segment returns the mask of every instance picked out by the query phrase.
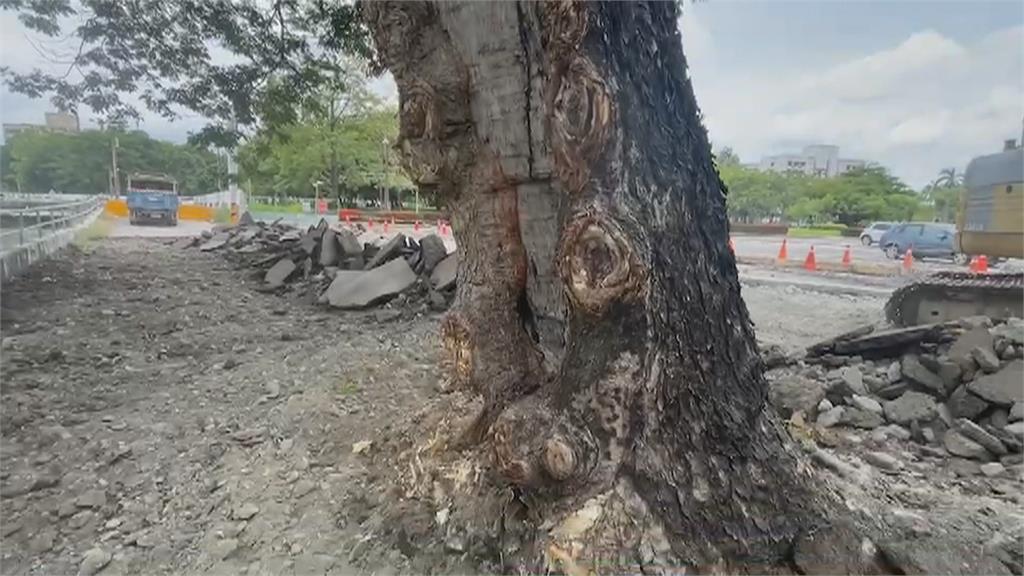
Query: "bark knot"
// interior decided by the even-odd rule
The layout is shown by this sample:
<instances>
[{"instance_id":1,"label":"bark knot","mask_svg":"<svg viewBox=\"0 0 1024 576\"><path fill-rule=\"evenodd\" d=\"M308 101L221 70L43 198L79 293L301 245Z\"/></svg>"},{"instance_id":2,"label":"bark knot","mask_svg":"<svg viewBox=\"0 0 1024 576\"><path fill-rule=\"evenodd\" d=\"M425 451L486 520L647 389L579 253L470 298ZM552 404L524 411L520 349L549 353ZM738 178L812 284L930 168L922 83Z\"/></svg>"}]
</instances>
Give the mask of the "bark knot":
<instances>
[{"instance_id":1,"label":"bark knot","mask_svg":"<svg viewBox=\"0 0 1024 576\"><path fill-rule=\"evenodd\" d=\"M564 74L552 80L558 84L551 108L552 112L551 133L555 165L560 179L570 193L578 193L582 191L590 177L591 167L598 159L608 140L611 125L614 119L614 110L608 88L591 61L579 54L572 60Z\"/></svg>"},{"instance_id":2,"label":"bark knot","mask_svg":"<svg viewBox=\"0 0 1024 576\"><path fill-rule=\"evenodd\" d=\"M641 283L640 267L629 240L623 230L611 218L592 210L575 218L565 229L560 257L560 268L567 291L572 301L577 307L591 313L600 313L613 301L636 291Z\"/></svg>"}]
</instances>

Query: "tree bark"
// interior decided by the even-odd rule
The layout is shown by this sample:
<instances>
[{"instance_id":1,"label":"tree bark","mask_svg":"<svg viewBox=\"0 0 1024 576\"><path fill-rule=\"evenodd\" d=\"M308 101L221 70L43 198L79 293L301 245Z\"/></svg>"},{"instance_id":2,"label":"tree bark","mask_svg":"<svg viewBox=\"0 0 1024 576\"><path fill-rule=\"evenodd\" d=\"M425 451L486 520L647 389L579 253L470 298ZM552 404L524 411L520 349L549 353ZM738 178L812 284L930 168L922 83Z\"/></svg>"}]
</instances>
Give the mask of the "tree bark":
<instances>
[{"instance_id":1,"label":"tree bark","mask_svg":"<svg viewBox=\"0 0 1024 576\"><path fill-rule=\"evenodd\" d=\"M434 189L450 208L459 257L457 298L442 327L445 367L451 386L480 393L485 407L467 437L487 445L490 469L553 528L539 536L549 562L567 572L672 562L692 570L866 570L846 526L831 525L836 500L816 482L766 405L767 387L728 241L725 197L686 71L674 2L373 2L362 7L382 60L394 75L400 95L400 140L404 166L416 184Z\"/></svg>"}]
</instances>

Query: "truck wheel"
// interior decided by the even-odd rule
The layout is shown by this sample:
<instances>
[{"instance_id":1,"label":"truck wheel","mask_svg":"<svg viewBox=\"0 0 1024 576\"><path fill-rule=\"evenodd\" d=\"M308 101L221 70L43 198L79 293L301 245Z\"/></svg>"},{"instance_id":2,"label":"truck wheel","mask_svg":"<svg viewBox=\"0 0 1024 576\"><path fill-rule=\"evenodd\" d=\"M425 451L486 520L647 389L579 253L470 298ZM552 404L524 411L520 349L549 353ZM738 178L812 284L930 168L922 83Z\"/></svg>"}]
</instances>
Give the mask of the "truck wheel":
<instances>
[{"instance_id":1,"label":"truck wheel","mask_svg":"<svg viewBox=\"0 0 1024 576\"><path fill-rule=\"evenodd\" d=\"M970 256L966 254L962 253L955 253L952 259L954 264L962 266L968 264L970 260Z\"/></svg>"},{"instance_id":2,"label":"truck wheel","mask_svg":"<svg viewBox=\"0 0 1024 576\"><path fill-rule=\"evenodd\" d=\"M887 257L894 260L899 259L900 253L898 246L894 244L889 244L885 249L885 253Z\"/></svg>"},{"instance_id":3,"label":"truck wheel","mask_svg":"<svg viewBox=\"0 0 1024 576\"><path fill-rule=\"evenodd\" d=\"M869 246L872 244L872 240L870 236L866 235L862 235L860 239L861 243L865 246Z\"/></svg>"}]
</instances>

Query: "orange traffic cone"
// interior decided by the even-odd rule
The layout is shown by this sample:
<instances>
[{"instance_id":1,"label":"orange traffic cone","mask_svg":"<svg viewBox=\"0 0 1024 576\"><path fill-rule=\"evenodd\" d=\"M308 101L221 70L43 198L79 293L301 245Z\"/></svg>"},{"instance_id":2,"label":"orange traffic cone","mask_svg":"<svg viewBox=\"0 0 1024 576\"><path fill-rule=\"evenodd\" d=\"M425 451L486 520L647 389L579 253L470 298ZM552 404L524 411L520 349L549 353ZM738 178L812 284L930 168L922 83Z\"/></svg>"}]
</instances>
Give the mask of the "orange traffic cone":
<instances>
[{"instance_id":1,"label":"orange traffic cone","mask_svg":"<svg viewBox=\"0 0 1024 576\"><path fill-rule=\"evenodd\" d=\"M374 226L374 222L373 218L369 218L368 221L367 228L371 230L372 230Z\"/></svg>"},{"instance_id":2,"label":"orange traffic cone","mask_svg":"<svg viewBox=\"0 0 1024 576\"><path fill-rule=\"evenodd\" d=\"M787 239L784 238L782 244L778 253L777 260L780 263L785 263L788 258L788 254Z\"/></svg>"},{"instance_id":3,"label":"orange traffic cone","mask_svg":"<svg viewBox=\"0 0 1024 576\"><path fill-rule=\"evenodd\" d=\"M389 231L389 227L390 223L386 218L383 222L383 231L386 235Z\"/></svg>"},{"instance_id":4,"label":"orange traffic cone","mask_svg":"<svg viewBox=\"0 0 1024 576\"><path fill-rule=\"evenodd\" d=\"M852 264L852 254L850 245L846 245L843 255L842 260L842 266L846 267L850 267Z\"/></svg>"},{"instance_id":5,"label":"orange traffic cone","mask_svg":"<svg viewBox=\"0 0 1024 576\"><path fill-rule=\"evenodd\" d=\"M913 265L913 257L912 248L908 248L904 256L902 264L902 268L904 272L908 272L912 271Z\"/></svg>"},{"instance_id":6,"label":"orange traffic cone","mask_svg":"<svg viewBox=\"0 0 1024 576\"><path fill-rule=\"evenodd\" d=\"M988 269L987 256L983 254L977 257L977 263L975 272L982 274L987 274L989 270Z\"/></svg>"},{"instance_id":7,"label":"orange traffic cone","mask_svg":"<svg viewBox=\"0 0 1024 576\"><path fill-rule=\"evenodd\" d=\"M414 231L419 231L421 227L421 225L420 221L416 220L414 224Z\"/></svg>"},{"instance_id":8,"label":"orange traffic cone","mask_svg":"<svg viewBox=\"0 0 1024 576\"><path fill-rule=\"evenodd\" d=\"M736 251L735 246L733 239L729 236L728 245L730 250L734 255Z\"/></svg>"},{"instance_id":9,"label":"orange traffic cone","mask_svg":"<svg viewBox=\"0 0 1024 576\"><path fill-rule=\"evenodd\" d=\"M816 271L816 260L815 253L813 245L810 248L804 263L804 269L808 271Z\"/></svg>"}]
</instances>

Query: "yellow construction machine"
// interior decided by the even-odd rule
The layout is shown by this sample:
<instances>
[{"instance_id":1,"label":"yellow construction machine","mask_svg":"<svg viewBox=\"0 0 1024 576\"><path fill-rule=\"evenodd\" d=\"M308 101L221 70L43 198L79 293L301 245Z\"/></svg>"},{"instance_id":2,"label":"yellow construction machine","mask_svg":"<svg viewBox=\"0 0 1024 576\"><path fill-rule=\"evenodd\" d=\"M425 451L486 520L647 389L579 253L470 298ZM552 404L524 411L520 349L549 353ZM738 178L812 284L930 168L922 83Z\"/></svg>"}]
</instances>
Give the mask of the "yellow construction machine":
<instances>
[{"instance_id":1,"label":"yellow construction machine","mask_svg":"<svg viewBox=\"0 0 1024 576\"><path fill-rule=\"evenodd\" d=\"M1024 147L1012 139L1006 142L1002 152L974 158L968 165L964 179L964 190L958 206L956 244L964 262L983 256L988 260L1005 259L1024 259ZM1024 316L1024 273L1019 262L1008 262L1006 267L1017 267L1015 271L984 273L962 271L937 273L895 290L886 306L886 316L893 323L906 326L939 322L974 315L983 315L1000 318Z\"/></svg>"}]
</instances>

